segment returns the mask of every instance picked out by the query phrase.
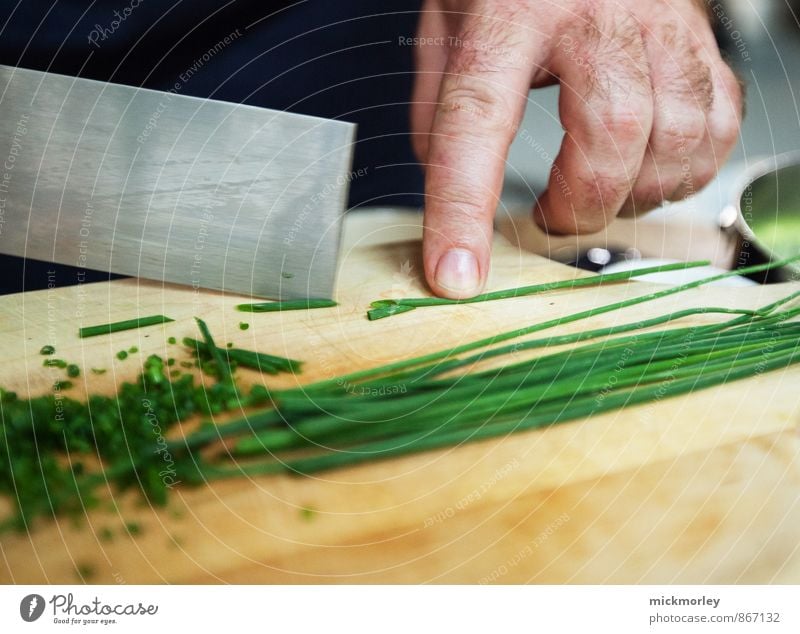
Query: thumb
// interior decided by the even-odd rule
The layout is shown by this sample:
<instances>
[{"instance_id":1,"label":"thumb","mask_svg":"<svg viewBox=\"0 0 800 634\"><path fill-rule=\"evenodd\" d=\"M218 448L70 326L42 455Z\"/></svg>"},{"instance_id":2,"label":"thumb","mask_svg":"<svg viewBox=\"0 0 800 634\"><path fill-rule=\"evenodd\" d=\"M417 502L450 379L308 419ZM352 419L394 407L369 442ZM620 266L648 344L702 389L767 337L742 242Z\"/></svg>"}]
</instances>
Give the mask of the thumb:
<instances>
[{"instance_id":1,"label":"thumb","mask_svg":"<svg viewBox=\"0 0 800 634\"><path fill-rule=\"evenodd\" d=\"M477 11L464 17L459 35L451 39L452 50L443 74L429 139L426 171L423 255L426 278L432 290L438 295L456 299L472 297L482 290L489 270L493 220L500 193L508 150L522 116L531 81L532 42L538 39L520 24L497 15L500 10L495 7L491 16Z\"/></svg>"}]
</instances>

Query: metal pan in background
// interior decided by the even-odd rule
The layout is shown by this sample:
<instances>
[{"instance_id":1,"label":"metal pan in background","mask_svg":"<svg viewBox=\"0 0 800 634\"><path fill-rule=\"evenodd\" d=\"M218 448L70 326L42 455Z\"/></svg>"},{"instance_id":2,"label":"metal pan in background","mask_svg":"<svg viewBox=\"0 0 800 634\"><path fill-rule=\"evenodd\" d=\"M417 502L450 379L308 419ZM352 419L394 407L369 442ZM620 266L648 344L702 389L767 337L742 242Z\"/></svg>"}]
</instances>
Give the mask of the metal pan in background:
<instances>
[{"instance_id":1,"label":"metal pan in background","mask_svg":"<svg viewBox=\"0 0 800 634\"><path fill-rule=\"evenodd\" d=\"M741 175L733 188L730 200L721 213L720 222L723 229L737 235L738 241L737 257L733 264L734 267L758 264L792 256L800 253L800 151L795 151L759 160L747 168ZM800 279L800 266L778 268L753 278L758 282L767 283L782 282Z\"/></svg>"}]
</instances>

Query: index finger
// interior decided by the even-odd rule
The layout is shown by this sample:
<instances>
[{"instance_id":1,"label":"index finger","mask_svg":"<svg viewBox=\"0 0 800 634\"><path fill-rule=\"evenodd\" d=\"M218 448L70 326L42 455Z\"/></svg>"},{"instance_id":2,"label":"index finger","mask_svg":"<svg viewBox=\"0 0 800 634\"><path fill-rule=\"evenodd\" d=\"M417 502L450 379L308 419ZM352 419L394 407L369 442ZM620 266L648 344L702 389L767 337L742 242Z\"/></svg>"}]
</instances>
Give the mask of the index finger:
<instances>
[{"instance_id":1,"label":"index finger","mask_svg":"<svg viewBox=\"0 0 800 634\"><path fill-rule=\"evenodd\" d=\"M535 38L525 24L523 17L493 4L492 9L465 16L459 36L454 39L440 87L437 110L432 123L426 167L426 194L423 253L427 281L435 293L448 297L465 298L477 294L483 286L489 269L493 217L499 198L508 150L522 116L531 80L531 60L535 50Z\"/></svg>"}]
</instances>

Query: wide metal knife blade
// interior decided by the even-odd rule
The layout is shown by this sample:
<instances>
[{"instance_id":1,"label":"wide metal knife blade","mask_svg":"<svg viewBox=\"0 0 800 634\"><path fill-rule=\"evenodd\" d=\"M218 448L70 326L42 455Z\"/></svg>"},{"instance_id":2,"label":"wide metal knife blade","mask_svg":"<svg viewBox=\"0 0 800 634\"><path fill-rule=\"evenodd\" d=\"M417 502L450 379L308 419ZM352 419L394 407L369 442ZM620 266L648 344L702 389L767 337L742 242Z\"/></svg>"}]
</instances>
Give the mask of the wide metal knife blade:
<instances>
[{"instance_id":1,"label":"wide metal knife blade","mask_svg":"<svg viewBox=\"0 0 800 634\"><path fill-rule=\"evenodd\" d=\"M0 252L9 254L181 284L275 298L330 297L334 287L342 215L346 204L355 128L353 124L255 107L4 66L0 70Z\"/></svg>"}]
</instances>

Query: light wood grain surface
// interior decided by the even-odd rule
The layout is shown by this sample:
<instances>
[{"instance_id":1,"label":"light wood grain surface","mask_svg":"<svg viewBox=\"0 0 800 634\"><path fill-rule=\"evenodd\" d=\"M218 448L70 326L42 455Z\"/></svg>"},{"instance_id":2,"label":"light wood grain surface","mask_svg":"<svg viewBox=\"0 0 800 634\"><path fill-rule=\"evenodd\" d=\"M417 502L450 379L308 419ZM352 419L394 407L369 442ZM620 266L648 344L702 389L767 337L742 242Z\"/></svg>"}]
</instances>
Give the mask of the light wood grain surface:
<instances>
[{"instance_id":1,"label":"light wood grain surface","mask_svg":"<svg viewBox=\"0 0 800 634\"><path fill-rule=\"evenodd\" d=\"M793 368L690 395L533 432L304 478L282 476L214 483L204 488L177 488L167 508L151 508L132 495L114 496L118 507L92 510L80 524L64 519L43 521L29 534L0 534L0 582L78 582L78 569L91 569L90 582L121 583L173 582L340 583L387 582L509 583L614 582L800 582L800 398L800 369ZM233 310L243 297L129 280L0 297L0 384L26 394L43 394L63 372L43 367L39 349L45 342L57 346L58 356L83 366L108 368L102 377L83 372L72 393L112 392L121 381L135 378L146 354L182 357L181 347L167 345L167 337L195 336L194 315L206 318L217 340L306 360L303 383L402 358L648 292L654 285L641 282L477 305L430 308L371 323L363 315L374 298L422 294L418 217L387 212L348 218L335 309L250 316ZM558 329L560 333L625 322L692 306L758 307L798 287L785 285L739 289L707 287ZM576 272L496 239L491 288L568 278ZM77 338L78 326L155 313L170 315L175 323L84 340ZM141 524L141 535L130 537L121 529L128 520ZM141 351L122 362L114 354L135 345ZM290 385L299 379L268 377L268 385ZM241 372L243 381L264 381L254 373ZM707 323L717 318L705 315L684 323ZM100 540L103 529L111 529L114 539Z\"/></svg>"}]
</instances>

